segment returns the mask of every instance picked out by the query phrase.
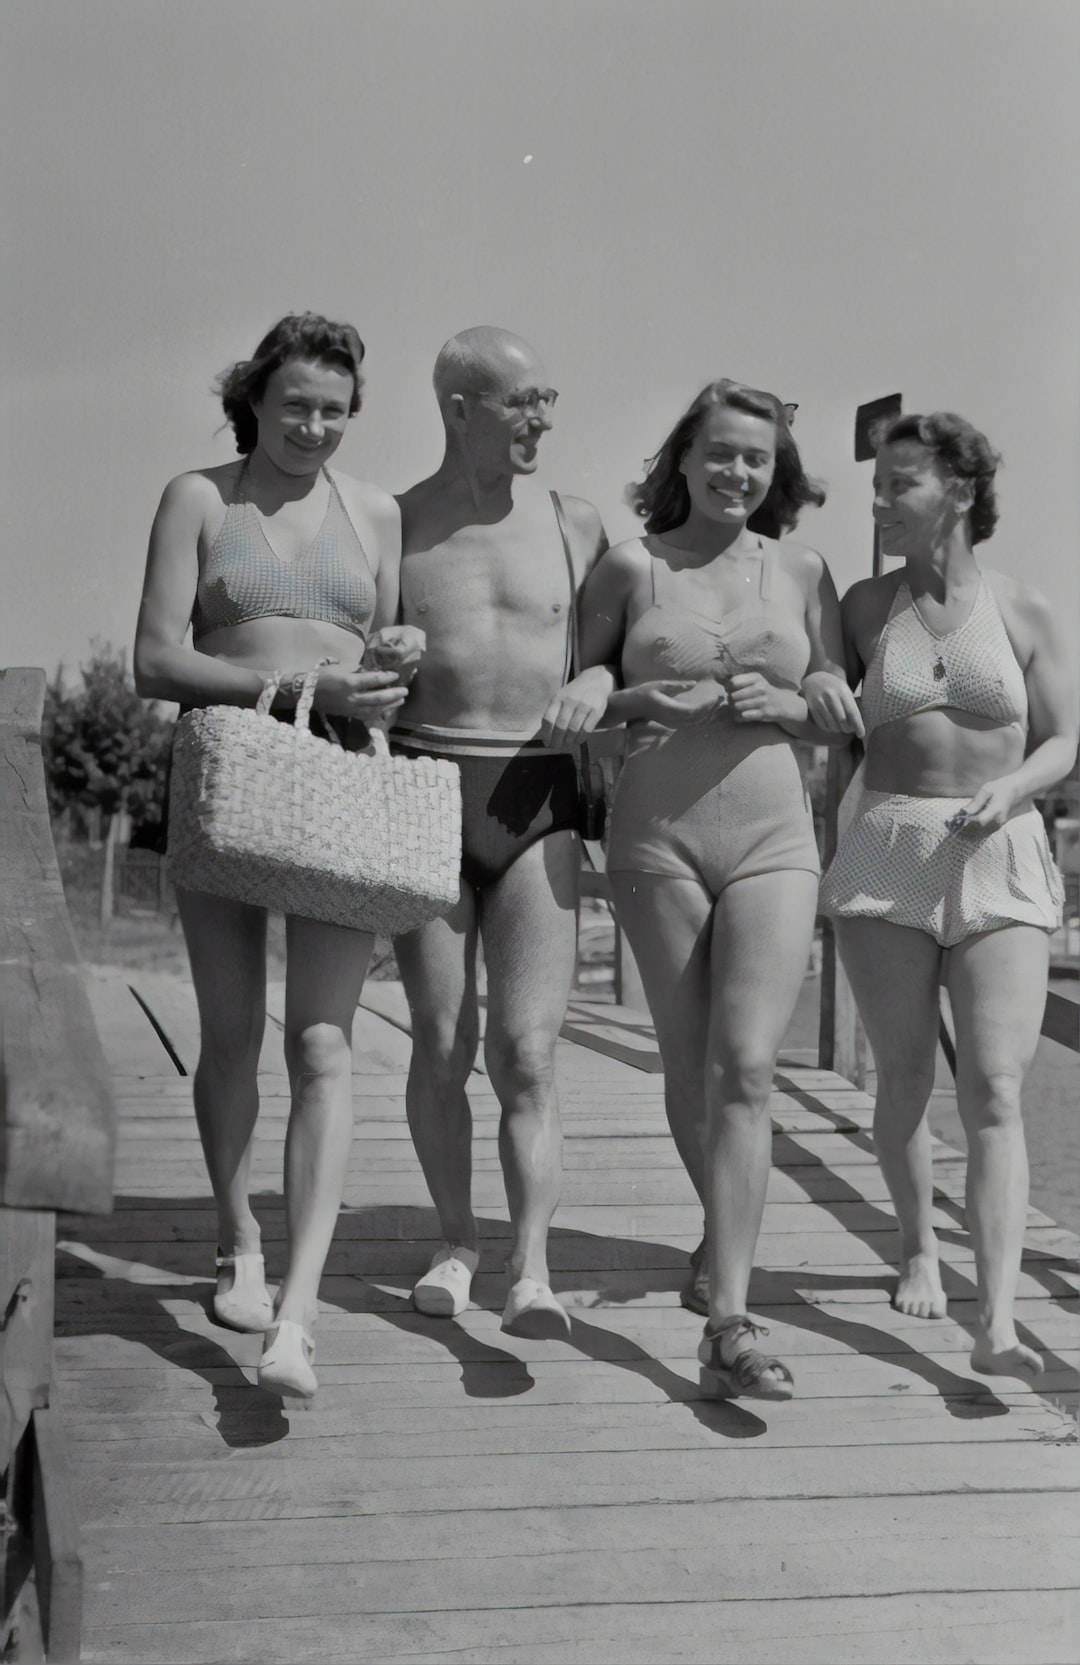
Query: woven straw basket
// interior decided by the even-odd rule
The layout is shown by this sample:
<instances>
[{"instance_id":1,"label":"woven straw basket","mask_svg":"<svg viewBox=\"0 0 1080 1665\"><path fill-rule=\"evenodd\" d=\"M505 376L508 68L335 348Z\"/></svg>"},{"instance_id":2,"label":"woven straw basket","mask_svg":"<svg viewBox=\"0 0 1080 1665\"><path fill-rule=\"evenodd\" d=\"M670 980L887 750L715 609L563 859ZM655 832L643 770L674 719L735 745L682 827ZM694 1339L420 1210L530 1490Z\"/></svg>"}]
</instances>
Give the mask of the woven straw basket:
<instances>
[{"instance_id":1,"label":"woven straw basket","mask_svg":"<svg viewBox=\"0 0 1080 1665\"><path fill-rule=\"evenodd\" d=\"M383 729L371 727L375 755L351 752L310 732L307 724L317 676L313 671L297 704L293 726L268 715L278 679L269 680L255 709L213 706L189 712L176 725L168 829L168 871L175 885L392 938L448 911L458 901L461 852L460 784L457 766L441 759L391 757Z\"/></svg>"}]
</instances>

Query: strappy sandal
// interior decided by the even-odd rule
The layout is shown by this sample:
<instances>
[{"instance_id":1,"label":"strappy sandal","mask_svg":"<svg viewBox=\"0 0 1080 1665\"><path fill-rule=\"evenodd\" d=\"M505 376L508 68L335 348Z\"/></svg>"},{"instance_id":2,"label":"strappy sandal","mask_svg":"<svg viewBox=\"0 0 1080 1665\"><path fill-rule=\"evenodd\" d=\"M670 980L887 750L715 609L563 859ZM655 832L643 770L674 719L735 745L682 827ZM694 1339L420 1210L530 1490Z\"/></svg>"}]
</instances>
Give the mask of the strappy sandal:
<instances>
[{"instance_id":1,"label":"strappy sandal","mask_svg":"<svg viewBox=\"0 0 1080 1665\"><path fill-rule=\"evenodd\" d=\"M706 1239L704 1238L690 1256L690 1276L680 1291L679 1296L680 1304L685 1308L701 1316L708 1316L708 1273L705 1267Z\"/></svg>"},{"instance_id":2,"label":"strappy sandal","mask_svg":"<svg viewBox=\"0 0 1080 1665\"><path fill-rule=\"evenodd\" d=\"M223 1255L219 1251L216 1258L217 1285L212 1303L214 1318L221 1325L245 1333L264 1332L273 1321L273 1304L265 1280L265 1263L262 1253ZM232 1280L223 1288L223 1274L232 1272Z\"/></svg>"},{"instance_id":3,"label":"strappy sandal","mask_svg":"<svg viewBox=\"0 0 1080 1665\"><path fill-rule=\"evenodd\" d=\"M311 1336L300 1324L293 1321L278 1319L268 1334L258 1368L257 1377L259 1387L267 1391L305 1399L313 1397L317 1388L317 1380L311 1365L314 1353L314 1344Z\"/></svg>"},{"instance_id":4,"label":"strappy sandal","mask_svg":"<svg viewBox=\"0 0 1080 1665\"><path fill-rule=\"evenodd\" d=\"M769 1334L767 1326L754 1324L746 1314L731 1316L714 1328L707 1327L698 1351L701 1367L699 1381L702 1396L711 1400L743 1397L779 1401L792 1399L795 1379L787 1366L777 1358L765 1356L752 1347L740 1352L729 1365L722 1361L721 1348L724 1338L734 1340L743 1335L754 1337Z\"/></svg>"}]
</instances>

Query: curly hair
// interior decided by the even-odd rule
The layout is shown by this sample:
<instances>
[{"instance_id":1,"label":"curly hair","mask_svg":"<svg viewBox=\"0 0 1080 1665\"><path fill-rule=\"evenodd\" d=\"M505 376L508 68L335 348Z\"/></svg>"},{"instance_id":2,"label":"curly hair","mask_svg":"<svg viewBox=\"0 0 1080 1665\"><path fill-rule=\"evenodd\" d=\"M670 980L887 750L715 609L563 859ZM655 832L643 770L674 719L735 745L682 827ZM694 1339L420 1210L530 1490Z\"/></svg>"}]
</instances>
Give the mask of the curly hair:
<instances>
[{"instance_id":1,"label":"curly hair","mask_svg":"<svg viewBox=\"0 0 1080 1665\"><path fill-rule=\"evenodd\" d=\"M972 482L973 500L969 515L972 546L991 538L999 517L995 488L995 474L1003 460L984 434L965 419L951 412L937 411L926 415L902 415L891 422L885 430L880 443L887 444L903 440L914 440L930 450L954 479Z\"/></svg>"},{"instance_id":2,"label":"curly hair","mask_svg":"<svg viewBox=\"0 0 1080 1665\"><path fill-rule=\"evenodd\" d=\"M634 511L645 519L646 532L661 533L685 523L690 509L690 496L680 465L711 409L727 407L770 421L776 429L776 458L773 478L766 498L747 522L749 529L775 539L794 528L801 510L808 504L819 506L825 502L825 485L806 474L792 434L786 407L776 396L725 378L707 384L676 424L655 456L647 461L644 479L628 487L627 498Z\"/></svg>"},{"instance_id":3,"label":"curly hair","mask_svg":"<svg viewBox=\"0 0 1080 1665\"><path fill-rule=\"evenodd\" d=\"M259 427L251 403L262 398L272 373L291 360L331 365L346 371L353 377L354 388L349 407L350 417L360 410L363 379L360 369L366 348L352 324L332 322L313 312L286 315L262 338L251 359L238 361L221 374L215 384L228 423L233 428L238 454L249 455L256 447Z\"/></svg>"}]
</instances>

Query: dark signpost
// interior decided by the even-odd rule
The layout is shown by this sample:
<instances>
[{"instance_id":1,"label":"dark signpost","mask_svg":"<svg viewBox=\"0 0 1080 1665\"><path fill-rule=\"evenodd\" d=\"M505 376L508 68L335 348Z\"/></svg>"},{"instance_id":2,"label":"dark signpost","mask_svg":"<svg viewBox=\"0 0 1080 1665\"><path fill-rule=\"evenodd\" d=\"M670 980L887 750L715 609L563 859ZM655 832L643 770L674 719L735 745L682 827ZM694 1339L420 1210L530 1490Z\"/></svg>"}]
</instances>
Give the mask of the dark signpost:
<instances>
[{"instance_id":1,"label":"dark signpost","mask_svg":"<svg viewBox=\"0 0 1080 1665\"><path fill-rule=\"evenodd\" d=\"M856 462L868 461L874 458L880 438L889 422L901 413L902 399L901 394L892 394L857 407L855 423L854 454ZM883 564L878 531L875 524L873 539L872 572L874 576L880 575Z\"/></svg>"}]
</instances>

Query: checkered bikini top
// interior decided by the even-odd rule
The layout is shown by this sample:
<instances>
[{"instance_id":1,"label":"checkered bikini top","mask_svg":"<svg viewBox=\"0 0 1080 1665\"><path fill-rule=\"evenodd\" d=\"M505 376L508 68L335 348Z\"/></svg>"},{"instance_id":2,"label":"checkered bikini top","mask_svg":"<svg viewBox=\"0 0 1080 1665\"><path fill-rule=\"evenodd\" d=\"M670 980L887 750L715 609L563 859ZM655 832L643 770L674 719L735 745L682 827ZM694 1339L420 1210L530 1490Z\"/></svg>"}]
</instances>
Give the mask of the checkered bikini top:
<instances>
[{"instance_id":1,"label":"checkered bikini top","mask_svg":"<svg viewBox=\"0 0 1080 1665\"><path fill-rule=\"evenodd\" d=\"M1027 729L1028 703L1024 676L1007 633L997 600L983 576L967 619L955 629L938 636L921 616L906 581L900 582L863 683L861 706L867 733L882 725L922 711L949 708L988 719L1003 726L1014 725Z\"/></svg>"},{"instance_id":2,"label":"checkered bikini top","mask_svg":"<svg viewBox=\"0 0 1080 1665\"><path fill-rule=\"evenodd\" d=\"M699 679L712 675L720 679L737 672L759 671L777 686L798 689L810 660L810 644L801 621L774 600L776 548L760 538L761 562L759 593L717 619L687 607L675 598L671 572L663 560L650 555L653 603L627 632L622 659L625 686L653 680Z\"/></svg>"},{"instance_id":3,"label":"checkered bikini top","mask_svg":"<svg viewBox=\"0 0 1080 1665\"><path fill-rule=\"evenodd\" d=\"M194 641L213 631L264 617L283 617L330 622L364 638L375 610L375 582L362 545L329 472L324 470L330 489L324 521L312 541L293 560L280 560L270 545L255 506L240 495L244 471L242 467L223 522L200 573L192 619Z\"/></svg>"}]
</instances>

